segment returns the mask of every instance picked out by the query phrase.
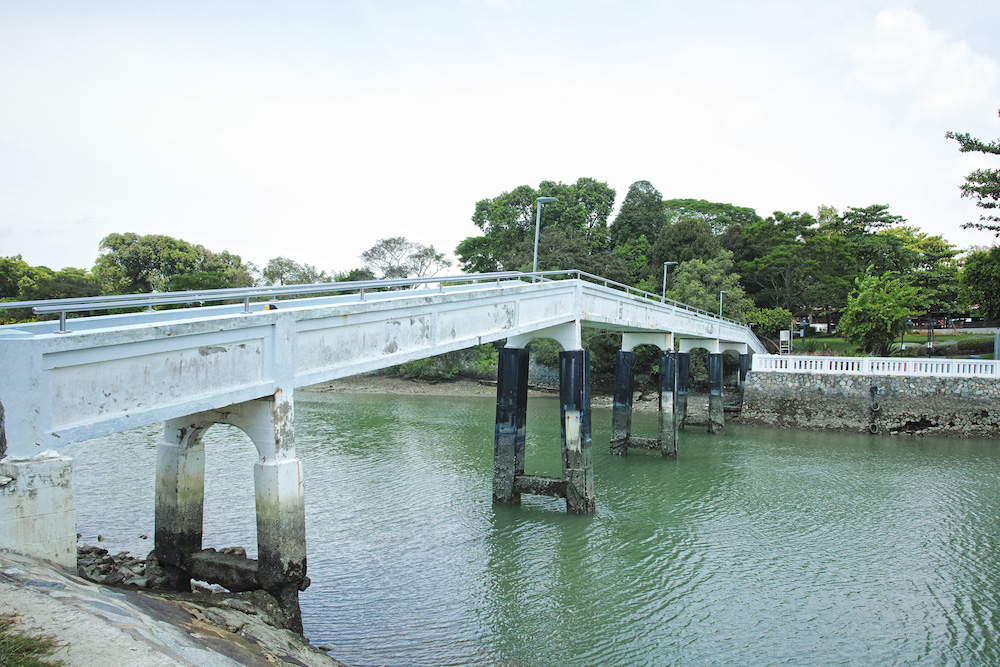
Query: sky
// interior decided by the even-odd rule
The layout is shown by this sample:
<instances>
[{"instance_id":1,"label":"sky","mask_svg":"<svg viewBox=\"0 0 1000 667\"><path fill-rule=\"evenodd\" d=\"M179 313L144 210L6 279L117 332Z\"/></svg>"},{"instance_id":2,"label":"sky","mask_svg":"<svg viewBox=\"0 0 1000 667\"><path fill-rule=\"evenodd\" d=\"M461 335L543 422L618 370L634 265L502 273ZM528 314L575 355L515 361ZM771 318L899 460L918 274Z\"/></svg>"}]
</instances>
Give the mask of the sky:
<instances>
[{"instance_id":1,"label":"sky","mask_svg":"<svg viewBox=\"0 0 1000 667\"><path fill-rule=\"evenodd\" d=\"M92 268L103 237L111 233L165 234L261 265L279 255L332 273L362 266L360 254L380 239L399 235L450 254L461 240L480 233L470 221L476 201L546 180L569 183L588 176L615 188L619 205L633 181L648 180L667 198L696 198L754 208L760 214L886 204L911 225L963 248L997 243L993 233L960 229L981 213L958 189L971 170L998 167L995 156L959 153L949 129L992 141L1000 136L1000 4L994 0L839 0L835 2L716 0L354 0L171 0L0 0L0 256L21 255L31 265Z\"/></svg>"}]
</instances>

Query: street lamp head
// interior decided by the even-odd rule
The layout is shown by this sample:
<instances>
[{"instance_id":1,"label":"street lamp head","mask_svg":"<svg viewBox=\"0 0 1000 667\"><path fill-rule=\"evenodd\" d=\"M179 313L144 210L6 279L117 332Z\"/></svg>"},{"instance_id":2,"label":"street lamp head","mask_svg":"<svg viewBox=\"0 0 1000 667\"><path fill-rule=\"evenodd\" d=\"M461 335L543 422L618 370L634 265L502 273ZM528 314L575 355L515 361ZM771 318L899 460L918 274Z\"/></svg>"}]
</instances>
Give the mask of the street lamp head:
<instances>
[{"instance_id":1,"label":"street lamp head","mask_svg":"<svg viewBox=\"0 0 1000 667\"><path fill-rule=\"evenodd\" d=\"M558 202L559 200L554 197L536 197L536 202L543 204Z\"/></svg>"},{"instance_id":2,"label":"street lamp head","mask_svg":"<svg viewBox=\"0 0 1000 667\"><path fill-rule=\"evenodd\" d=\"M665 267L669 265L675 265L679 263L675 261L665 261L664 264Z\"/></svg>"}]
</instances>

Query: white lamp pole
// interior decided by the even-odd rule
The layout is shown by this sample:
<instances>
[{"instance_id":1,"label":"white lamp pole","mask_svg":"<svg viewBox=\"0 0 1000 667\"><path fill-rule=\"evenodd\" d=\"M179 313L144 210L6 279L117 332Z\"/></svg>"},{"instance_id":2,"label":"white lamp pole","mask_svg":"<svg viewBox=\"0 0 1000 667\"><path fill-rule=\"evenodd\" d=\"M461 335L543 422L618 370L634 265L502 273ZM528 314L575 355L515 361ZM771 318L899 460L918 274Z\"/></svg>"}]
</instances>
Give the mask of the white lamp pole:
<instances>
[{"instance_id":1,"label":"white lamp pole","mask_svg":"<svg viewBox=\"0 0 1000 667\"><path fill-rule=\"evenodd\" d=\"M723 294L728 293L728 291L724 290L720 290L719 299L719 314L720 318L722 317L723 309Z\"/></svg>"},{"instance_id":2,"label":"white lamp pole","mask_svg":"<svg viewBox=\"0 0 1000 667\"><path fill-rule=\"evenodd\" d=\"M671 261L664 262L663 277L663 285L661 293L661 303L665 301L666 279L667 273L667 265L675 265L679 262Z\"/></svg>"},{"instance_id":3,"label":"white lamp pole","mask_svg":"<svg viewBox=\"0 0 1000 667\"><path fill-rule=\"evenodd\" d=\"M538 197L536 200L537 209L536 218L536 224L534 244L533 265L532 273L537 275L538 245L539 241L540 219L542 205L559 201L554 197ZM533 276L533 282L537 280L537 276Z\"/></svg>"}]
</instances>

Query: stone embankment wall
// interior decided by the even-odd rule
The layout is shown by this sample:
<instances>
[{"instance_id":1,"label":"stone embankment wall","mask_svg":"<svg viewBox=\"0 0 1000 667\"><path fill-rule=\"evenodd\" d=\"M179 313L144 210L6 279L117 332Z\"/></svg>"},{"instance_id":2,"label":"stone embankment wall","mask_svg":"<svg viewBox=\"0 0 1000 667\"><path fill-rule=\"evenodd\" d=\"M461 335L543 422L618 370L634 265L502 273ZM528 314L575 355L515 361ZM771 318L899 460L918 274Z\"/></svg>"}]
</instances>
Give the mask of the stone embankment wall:
<instances>
[{"instance_id":1,"label":"stone embankment wall","mask_svg":"<svg viewBox=\"0 0 1000 667\"><path fill-rule=\"evenodd\" d=\"M742 423L781 427L873 433L888 435L900 433L930 435L976 437L1000 437L1000 381L980 378L928 378L768 372L750 372L747 378L743 407L740 419Z\"/></svg>"}]
</instances>

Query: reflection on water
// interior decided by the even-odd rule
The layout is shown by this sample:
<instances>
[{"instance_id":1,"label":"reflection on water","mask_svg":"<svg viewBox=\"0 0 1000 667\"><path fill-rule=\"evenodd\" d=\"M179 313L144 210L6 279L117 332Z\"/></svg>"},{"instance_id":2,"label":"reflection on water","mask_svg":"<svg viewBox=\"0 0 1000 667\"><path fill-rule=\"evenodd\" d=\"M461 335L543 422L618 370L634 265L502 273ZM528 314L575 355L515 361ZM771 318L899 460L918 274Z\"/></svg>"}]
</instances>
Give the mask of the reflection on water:
<instances>
[{"instance_id":1,"label":"reflection on water","mask_svg":"<svg viewBox=\"0 0 1000 667\"><path fill-rule=\"evenodd\" d=\"M640 451L618 459L607 453L610 412L594 412L596 516L568 517L562 500L526 496L521 507L491 505L494 402L488 399L298 393L296 409L296 444L305 469L309 570L314 585L302 595L306 634L316 643L335 645L334 655L352 665L493 665L884 664L937 663L1000 665L1000 619L994 614L1000 593L1000 452L992 441L864 437L731 427L726 436L709 436L697 428L682 432L678 462ZM91 544L101 533L110 549L147 553L153 531L153 480L158 428L146 428L65 449L76 460L80 531ZM256 455L246 436L231 427L215 426L207 434L206 546L243 545L255 553L252 468ZM558 405L555 399L533 399L528 413L528 471L555 475L559 471ZM656 415L636 414L637 429L654 432Z\"/></svg>"}]
</instances>

